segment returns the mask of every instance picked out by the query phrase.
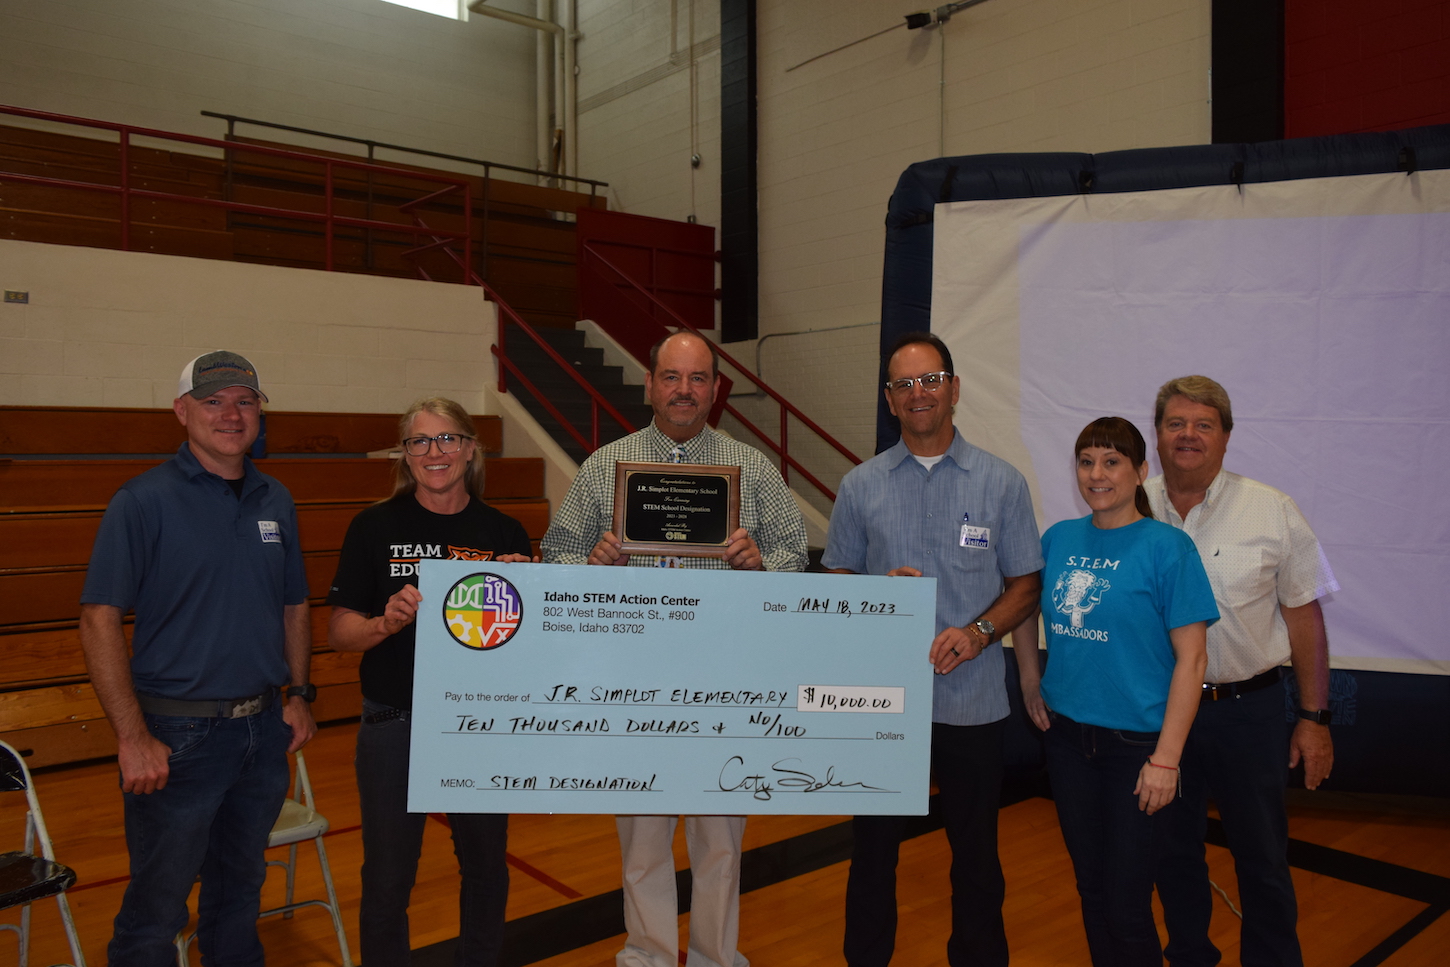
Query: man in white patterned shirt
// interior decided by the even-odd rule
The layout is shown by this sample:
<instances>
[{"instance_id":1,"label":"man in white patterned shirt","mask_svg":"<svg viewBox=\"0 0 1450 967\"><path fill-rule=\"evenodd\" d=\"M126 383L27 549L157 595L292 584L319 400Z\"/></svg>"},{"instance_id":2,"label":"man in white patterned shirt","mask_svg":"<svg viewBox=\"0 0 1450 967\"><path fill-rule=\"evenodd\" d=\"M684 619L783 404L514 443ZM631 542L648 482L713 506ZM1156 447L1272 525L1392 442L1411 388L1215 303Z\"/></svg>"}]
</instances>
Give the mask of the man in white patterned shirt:
<instances>
[{"instance_id":1,"label":"man in white patterned shirt","mask_svg":"<svg viewBox=\"0 0 1450 967\"><path fill-rule=\"evenodd\" d=\"M1288 835L1284 796L1288 770L1303 762L1305 787L1312 790L1329 775L1333 758L1328 709L1328 646L1319 598L1339 587L1305 518L1288 496L1272 487L1221 469L1233 422L1228 395L1217 382L1202 376L1185 376L1163 384L1154 407L1162 474L1145 482L1154 515L1192 536L1212 584L1221 619L1208 631L1208 662L1201 704L1181 762L1183 808L1167 811L1157 882L1170 938L1165 953L1172 967L1213 967L1222 957L1208 937L1212 900L1204 854L1207 800L1215 800L1234 860L1242 907L1241 962L1247 967L1303 965L1296 932L1297 906L1287 858ZM1280 666L1291 660L1299 692L1298 717L1291 735L1287 726Z\"/></svg>"},{"instance_id":2,"label":"man in white patterned shirt","mask_svg":"<svg viewBox=\"0 0 1450 967\"><path fill-rule=\"evenodd\" d=\"M808 561L803 517L779 472L758 450L713 431L706 424L719 387L718 357L712 343L691 333L676 333L653 346L645 387L655 415L649 426L599 449L583 463L541 543L546 563L801 571ZM670 558L624 554L612 527L616 462L667 462L741 467L739 525L722 558ZM616 957L618 967L675 967L678 959L678 908L672 847L676 816L618 816L616 820L622 849L624 908L628 936L625 948ZM737 950L740 862L745 816L685 817L693 886L687 967L748 967L748 960Z\"/></svg>"}]
</instances>

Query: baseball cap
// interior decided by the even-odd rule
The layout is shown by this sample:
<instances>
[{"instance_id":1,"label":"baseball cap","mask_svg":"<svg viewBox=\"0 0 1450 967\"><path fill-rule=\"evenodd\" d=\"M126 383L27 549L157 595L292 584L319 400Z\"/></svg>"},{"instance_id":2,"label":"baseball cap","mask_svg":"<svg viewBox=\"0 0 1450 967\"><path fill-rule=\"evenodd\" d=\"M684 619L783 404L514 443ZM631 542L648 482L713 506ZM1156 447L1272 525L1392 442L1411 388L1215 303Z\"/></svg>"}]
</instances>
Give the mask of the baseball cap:
<instances>
[{"instance_id":1,"label":"baseball cap","mask_svg":"<svg viewBox=\"0 0 1450 967\"><path fill-rule=\"evenodd\" d=\"M178 387L178 397L189 394L196 399L204 399L221 389L233 386L241 386L253 389L264 402L268 401L266 395L260 390L257 373L252 363L241 355L227 351L215 351L200 355L188 363L182 371Z\"/></svg>"}]
</instances>

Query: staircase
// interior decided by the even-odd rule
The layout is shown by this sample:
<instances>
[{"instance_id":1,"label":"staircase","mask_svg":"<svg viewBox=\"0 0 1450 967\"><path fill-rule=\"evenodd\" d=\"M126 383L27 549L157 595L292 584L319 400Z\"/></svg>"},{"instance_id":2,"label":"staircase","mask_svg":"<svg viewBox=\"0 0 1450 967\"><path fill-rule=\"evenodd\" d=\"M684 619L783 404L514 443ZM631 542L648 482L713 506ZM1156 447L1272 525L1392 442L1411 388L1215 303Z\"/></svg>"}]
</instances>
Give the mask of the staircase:
<instances>
[{"instance_id":1,"label":"staircase","mask_svg":"<svg viewBox=\"0 0 1450 967\"><path fill-rule=\"evenodd\" d=\"M633 424L631 429L622 428L609 416L601 411L599 426L600 444L610 442L646 425L652 418L652 409L644 400L642 386L623 383L623 367L606 365L603 360L603 349L586 347L584 332L572 329L541 328L536 330L581 375ZM591 419L591 400L585 391L515 324L507 324L505 340L509 357L572 425L588 437ZM515 381L510 384L510 390L530 414L576 463L582 463L588 453L525 387Z\"/></svg>"}]
</instances>

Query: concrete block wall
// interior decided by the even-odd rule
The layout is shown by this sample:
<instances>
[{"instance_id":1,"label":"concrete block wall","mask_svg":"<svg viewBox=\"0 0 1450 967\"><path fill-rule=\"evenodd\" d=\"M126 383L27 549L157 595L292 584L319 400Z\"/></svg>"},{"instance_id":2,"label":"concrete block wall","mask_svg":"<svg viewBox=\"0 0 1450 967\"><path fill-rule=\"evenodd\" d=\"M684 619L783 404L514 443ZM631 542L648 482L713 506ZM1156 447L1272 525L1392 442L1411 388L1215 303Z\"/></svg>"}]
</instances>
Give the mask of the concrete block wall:
<instances>
[{"instance_id":1,"label":"concrete block wall","mask_svg":"<svg viewBox=\"0 0 1450 967\"><path fill-rule=\"evenodd\" d=\"M771 386L863 461L874 454L879 324L869 323L826 330L774 334L756 342L725 344L726 351L758 373ZM839 489L840 479L855 465L792 417L788 432L789 452L834 492ZM777 439L780 407L772 398L753 392L751 384L727 369L735 383L731 403L754 424ZM805 480L790 477L792 488L823 514L829 516L831 502ZM733 435L764 450L765 446L728 415L723 424ZM776 466L781 462L769 453Z\"/></svg>"},{"instance_id":2,"label":"concrete block wall","mask_svg":"<svg viewBox=\"0 0 1450 967\"><path fill-rule=\"evenodd\" d=\"M450 396L476 413L489 412L486 389L496 372L490 352L494 308L476 287L67 246L0 240L0 287L29 293L29 304L0 304L0 404L167 408L175 397L178 375L188 359L219 347L241 352L254 362L273 409L334 412L401 412L413 399L433 395Z\"/></svg>"},{"instance_id":3,"label":"concrete block wall","mask_svg":"<svg viewBox=\"0 0 1450 967\"><path fill-rule=\"evenodd\" d=\"M463 23L376 0L3 0L0 4L0 36L5 37L5 56L0 59L0 103L212 137L222 137L225 123L198 115L209 110L529 167L534 166L534 34L529 29L479 16ZM339 150L339 143L286 134L277 139ZM247 136L268 137L264 128L241 128Z\"/></svg>"},{"instance_id":4,"label":"concrete block wall","mask_svg":"<svg viewBox=\"0 0 1450 967\"><path fill-rule=\"evenodd\" d=\"M1373 4L1311 0L1289 0L1285 6L1285 135L1292 138L1450 123L1450 0L1402 0Z\"/></svg>"},{"instance_id":5,"label":"concrete block wall","mask_svg":"<svg viewBox=\"0 0 1450 967\"><path fill-rule=\"evenodd\" d=\"M693 214L700 223L719 227L720 94L719 7L715 0L636 0L624 3L580 1L579 162L581 174L610 182L610 206L627 212L684 221ZM700 153L700 167L691 167L691 154Z\"/></svg>"}]
</instances>

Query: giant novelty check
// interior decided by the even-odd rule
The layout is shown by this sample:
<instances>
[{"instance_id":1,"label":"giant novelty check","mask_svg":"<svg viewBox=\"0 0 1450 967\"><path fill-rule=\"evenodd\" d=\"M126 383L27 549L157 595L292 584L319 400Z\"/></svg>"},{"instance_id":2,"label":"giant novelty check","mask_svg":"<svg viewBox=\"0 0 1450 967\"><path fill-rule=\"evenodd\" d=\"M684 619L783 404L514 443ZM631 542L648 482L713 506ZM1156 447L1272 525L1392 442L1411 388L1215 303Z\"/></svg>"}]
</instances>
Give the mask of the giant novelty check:
<instances>
[{"instance_id":1,"label":"giant novelty check","mask_svg":"<svg viewBox=\"0 0 1450 967\"><path fill-rule=\"evenodd\" d=\"M933 672L926 656L934 633L935 579L427 560L421 566L408 809L418 812L689 814L926 814L927 808Z\"/></svg>"}]
</instances>

